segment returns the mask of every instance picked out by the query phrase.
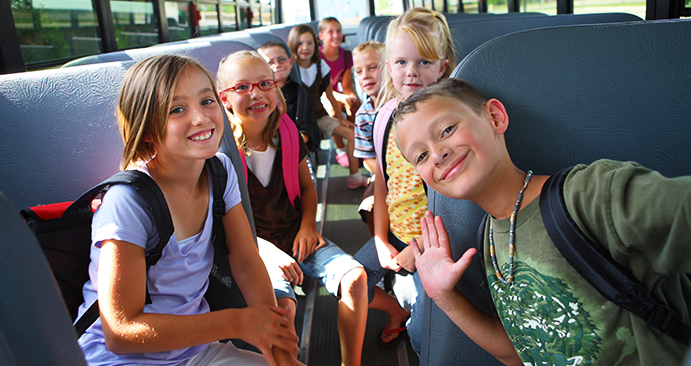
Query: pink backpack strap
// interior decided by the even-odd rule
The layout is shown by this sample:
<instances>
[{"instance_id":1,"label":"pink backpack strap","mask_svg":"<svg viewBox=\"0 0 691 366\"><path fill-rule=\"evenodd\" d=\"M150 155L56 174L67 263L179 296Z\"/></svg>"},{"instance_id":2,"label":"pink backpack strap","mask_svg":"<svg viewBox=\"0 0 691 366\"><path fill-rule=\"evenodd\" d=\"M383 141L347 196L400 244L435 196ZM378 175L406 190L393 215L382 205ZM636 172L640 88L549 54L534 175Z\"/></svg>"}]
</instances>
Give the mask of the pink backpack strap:
<instances>
[{"instance_id":1,"label":"pink backpack strap","mask_svg":"<svg viewBox=\"0 0 691 366\"><path fill-rule=\"evenodd\" d=\"M295 198L300 198L301 195L299 177L299 140L300 136L294 122L290 118L286 113L281 118L278 130L281 141L282 163L283 177L290 201L293 206Z\"/></svg>"},{"instance_id":2,"label":"pink backpack strap","mask_svg":"<svg viewBox=\"0 0 691 366\"><path fill-rule=\"evenodd\" d=\"M398 103L398 99L394 97L383 105L381 109L377 112L374 124L373 136L373 140L375 151L381 172L380 176L384 177L385 169L384 163L385 151L384 152L385 141L384 141L387 128L390 118Z\"/></svg>"}]
</instances>

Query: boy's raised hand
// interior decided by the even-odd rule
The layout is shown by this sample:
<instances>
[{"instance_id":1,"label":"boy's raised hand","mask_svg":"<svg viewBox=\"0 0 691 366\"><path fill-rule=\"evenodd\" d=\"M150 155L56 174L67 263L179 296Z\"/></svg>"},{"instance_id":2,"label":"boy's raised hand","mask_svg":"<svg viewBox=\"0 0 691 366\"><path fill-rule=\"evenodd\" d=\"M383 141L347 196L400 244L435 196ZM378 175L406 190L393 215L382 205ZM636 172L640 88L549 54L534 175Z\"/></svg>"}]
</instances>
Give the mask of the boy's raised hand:
<instances>
[{"instance_id":1,"label":"boy's raised hand","mask_svg":"<svg viewBox=\"0 0 691 366\"><path fill-rule=\"evenodd\" d=\"M472 248L467 250L457 262L453 262L448 235L441 217L435 217L428 210L426 214L421 220L422 236L422 243L411 243L417 269L426 292L431 299L438 303L444 301L454 289L456 285L471 262L478 249Z\"/></svg>"}]
</instances>

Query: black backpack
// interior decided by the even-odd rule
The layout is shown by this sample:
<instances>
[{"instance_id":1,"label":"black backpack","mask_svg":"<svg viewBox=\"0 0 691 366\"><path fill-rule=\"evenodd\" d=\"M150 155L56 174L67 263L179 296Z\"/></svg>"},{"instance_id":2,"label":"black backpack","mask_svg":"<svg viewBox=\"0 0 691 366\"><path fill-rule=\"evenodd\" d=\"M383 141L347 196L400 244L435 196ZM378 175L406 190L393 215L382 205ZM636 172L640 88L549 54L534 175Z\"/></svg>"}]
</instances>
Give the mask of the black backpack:
<instances>
[{"instance_id":1,"label":"black backpack","mask_svg":"<svg viewBox=\"0 0 691 366\"><path fill-rule=\"evenodd\" d=\"M135 170L127 170L118 173L92 188L75 201L38 206L22 210L21 214L27 224L37 237L56 280L71 318L76 320L78 307L84 302L82 287L89 279L88 269L90 261L91 233L91 223L93 215L92 202L110 186L117 184L130 184L142 195L151 211L159 236L159 243L146 257L147 270L158 261L174 230L169 210L163 194L157 184L145 173ZM244 300L237 286L233 286L233 281L228 262L222 218L225 213L225 204L223 197L227 180L227 173L220 160L214 156L206 161L206 168L211 171L213 179L214 265L210 275L209 288L205 296L212 310L231 307L244 307ZM79 337L100 316L97 301L76 322L75 329ZM147 290L147 303L152 303Z\"/></svg>"},{"instance_id":2,"label":"black backpack","mask_svg":"<svg viewBox=\"0 0 691 366\"><path fill-rule=\"evenodd\" d=\"M542 219L549 236L562 255L574 269L608 300L627 310L646 321L652 326L669 335L684 345L688 345L691 340L691 328L683 323L680 316L673 310L661 304L651 296L629 270L615 262L611 255L592 244L573 220L567 210L563 195L563 185L566 177L573 167L563 169L548 179L542 189L539 203ZM485 215L480 225L477 236L479 254L483 252L485 225L489 216ZM480 255L480 262L485 272L484 259Z\"/></svg>"}]
</instances>

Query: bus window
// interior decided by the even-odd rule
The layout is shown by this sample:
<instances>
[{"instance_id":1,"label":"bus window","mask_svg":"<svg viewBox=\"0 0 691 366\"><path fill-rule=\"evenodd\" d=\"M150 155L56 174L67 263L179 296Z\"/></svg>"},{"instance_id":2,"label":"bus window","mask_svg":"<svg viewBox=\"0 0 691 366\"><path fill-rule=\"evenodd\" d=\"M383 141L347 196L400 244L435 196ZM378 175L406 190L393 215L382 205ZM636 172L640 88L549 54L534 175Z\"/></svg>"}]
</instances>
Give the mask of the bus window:
<instances>
[{"instance_id":1,"label":"bus window","mask_svg":"<svg viewBox=\"0 0 691 366\"><path fill-rule=\"evenodd\" d=\"M147 1L140 1L110 0L117 45L118 49L124 49L147 46L157 44L159 36L158 31L158 23L154 14L153 2Z\"/></svg>"},{"instance_id":2,"label":"bus window","mask_svg":"<svg viewBox=\"0 0 691 366\"><path fill-rule=\"evenodd\" d=\"M190 24L189 2L165 1L165 11L167 19L170 41L178 41L188 39L190 38L192 34Z\"/></svg>"},{"instance_id":3,"label":"bus window","mask_svg":"<svg viewBox=\"0 0 691 366\"><path fill-rule=\"evenodd\" d=\"M291 0L289 3L285 0L284 0L282 8L283 14L283 20L284 24L298 24L307 23L311 21L310 14L310 9L309 0Z\"/></svg>"},{"instance_id":4,"label":"bus window","mask_svg":"<svg viewBox=\"0 0 691 366\"><path fill-rule=\"evenodd\" d=\"M334 17L338 19L343 29L344 34L347 34L349 29L356 29L363 18L369 16L368 5L368 0L350 0L348 6L334 6L334 0L316 0L317 21L329 17Z\"/></svg>"},{"instance_id":5,"label":"bus window","mask_svg":"<svg viewBox=\"0 0 691 366\"><path fill-rule=\"evenodd\" d=\"M71 1L51 0L30 0L28 1L12 1L12 13L23 59L25 65L38 64L81 56L102 53L101 39L99 35L97 19L90 0Z\"/></svg>"},{"instance_id":6,"label":"bus window","mask_svg":"<svg viewBox=\"0 0 691 366\"><path fill-rule=\"evenodd\" d=\"M222 9L221 19L222 21L222 32L229 32L238 30L236 18L236 6L225 2L221 5Z\"/></svg>"},{"instance_id":7,"label":"bus window","mask_svg":"<svg viewBox=\"0 0 691 366\"><path fill-rule=\"evenodd\" d=\"M399 1L387 0L386 1L382 0L383 1L375 1L375 16L394 15L399 15L404 13L403 6L403 2ZM459 0L453 0L457 2Z\"/></svg>"},{"instance_id":8,"label":"bus window","mask_svg":"<svg viewBox=\"0 0 691 366\"><path fill-rule=\"evenodd\" d=\"M508 2L505 0L487 0L487 12L490 13L494 13L499 14L504 13L508 13Z\"/></svg>"},{"instance_id":9,"label":"bus window","mask_svg":"<svg viewBox=\"0 0 691 366\"><path fill-rule=\"evenodd\" d=\"M215 3L204 3L200 2L198 6L200 17L199 23L198 32L195 36L202 36L215 34L219 33L218 9L218 5Z\"/></svg>"},{"instance_id":10,"label":"bus window","mask_svg":"<svg viewBox=\"0 0 691 366\"><path fill-rule=\"evenodd\" d=\"M538 12L550 15L557 15L557 7L556 0L519 0L520 4L520 12Z\"/></svg>"},{"instance_id":11,"label":"bus window","mask_svg":"<svg viewBox=\"0 0 691 366\"><path fill-rule=\"evenodd\" d=\"M479 1L475 0L461 0L463 7L463 12L466 13L479 13L480 6ZM521 0L524 1L526 0Z\"/></svg>"},{"instance_id":12,"label":"bus window","mask_svg":"<svg viewBox=\"0 0 691 366\"><path fill-rule=\"evenodd\" d=\"M601 13L620 12L633 14L645 19L646 13L646 0L640 0L635 1L625 0L613 0L604 2L600 0L574 0L574 14L597 13Z\"/></svg>"}]
</instances>

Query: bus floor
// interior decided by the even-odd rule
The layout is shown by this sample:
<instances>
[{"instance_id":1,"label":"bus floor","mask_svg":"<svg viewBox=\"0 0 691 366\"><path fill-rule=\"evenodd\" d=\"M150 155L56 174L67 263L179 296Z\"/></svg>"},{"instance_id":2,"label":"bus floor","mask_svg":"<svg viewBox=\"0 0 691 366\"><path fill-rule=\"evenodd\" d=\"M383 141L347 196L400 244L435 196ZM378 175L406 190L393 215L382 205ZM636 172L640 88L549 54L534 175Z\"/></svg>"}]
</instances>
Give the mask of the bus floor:
<instances>
[{"instance_id":1,"label":"bus floor","mask_svg":"<svg viewBox=\"0 0 691 366\"><path fill-rule=\"evenodd\" d=\"M348 170L337 164L332 151L330 140L323 140L315 173L320 205L318 212L318 227L324 236L337 244L348 253L355 254L359 248L367 242L369 235L366 224L362 221L357 211L364 192L364 188L350 190L346 188ZM338 300L313 280L307 278L302 285L303 296L298 295L298 310L296 324L297 332L301 339L301 347L300 360L311 366L336 366L341 364L340 348L337 326L337 312ZM396 348L384 349L377 344L377 336L386 324L388 317L385 313L377 310L369 310L363 349L362 366L388 365L409 366L419 366L419 361L408 340L399 343ZM361 168L362 173L367 174L365 169Z\"/></svg>"}]
</instances>

